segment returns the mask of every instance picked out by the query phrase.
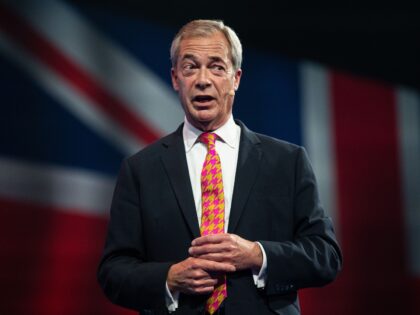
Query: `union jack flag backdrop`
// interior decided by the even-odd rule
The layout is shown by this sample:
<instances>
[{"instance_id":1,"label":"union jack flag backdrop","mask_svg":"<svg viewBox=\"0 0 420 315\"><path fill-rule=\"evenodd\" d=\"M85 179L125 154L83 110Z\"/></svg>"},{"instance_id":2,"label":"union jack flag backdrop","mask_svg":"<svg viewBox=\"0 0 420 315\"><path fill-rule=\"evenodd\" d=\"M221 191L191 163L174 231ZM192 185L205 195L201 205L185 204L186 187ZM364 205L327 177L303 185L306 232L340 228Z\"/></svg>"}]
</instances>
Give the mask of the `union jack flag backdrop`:
<instances>
[{"instance_id":1,"label":"union jack flag backdrop","mask_svg":"<svg viewBox=\"0 0 420 315\"><path fill-rule=\"evenodd\" d=\"M76 7L57 0L18 1L6 0L0 3L0 258L0 314L84 315L91 314L133 314L106 301L96 281L96 269L103 247L110 200L117 171L123 158L175 129L183 118L183 113L170 82L169 45L176 30L109 12ZM328 213L333 218L344 254L344 269L336 282L322 289L308 289L301 292L303 315L337 314L420 314L420 94L416 91L358 77L304 61L298 62L245 48L243 79L235 101L234 116L244 121L251 129L303 145L307 148L318 178L322 200Z\"/></svg>"}]
</instances>

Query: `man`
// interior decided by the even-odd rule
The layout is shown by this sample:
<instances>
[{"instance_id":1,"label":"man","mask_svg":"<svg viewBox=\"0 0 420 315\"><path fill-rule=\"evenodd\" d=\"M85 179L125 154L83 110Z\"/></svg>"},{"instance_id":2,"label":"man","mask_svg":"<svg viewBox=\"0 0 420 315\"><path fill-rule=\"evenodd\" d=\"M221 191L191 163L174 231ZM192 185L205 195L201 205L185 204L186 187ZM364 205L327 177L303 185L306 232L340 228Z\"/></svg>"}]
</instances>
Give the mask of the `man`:
<instances>
[{"instance_id":1,"label":"man","mask_svg":"<svg viewBox=\"0 0 420 315\"><path fill-rule=\"evenodd\" d=\"M196 20L185 25L174 38L171 49L173 87L178 93L185 112L185 120L178 130L146 148L123 162L114 194L107 240L98 275L99 281L107 297L115 303L136 310L143 314L300 314L297 293L300 288L325 285L334 279L341 267L341 254L335 237L330 219L326 217L318 199L315 179L304 149L298 146L255 133L247 129L243 123L233 120L232 109L235 93L240 85L242 52L240 41L234 32L220 21Z\"/></svg>"}]
</instances>

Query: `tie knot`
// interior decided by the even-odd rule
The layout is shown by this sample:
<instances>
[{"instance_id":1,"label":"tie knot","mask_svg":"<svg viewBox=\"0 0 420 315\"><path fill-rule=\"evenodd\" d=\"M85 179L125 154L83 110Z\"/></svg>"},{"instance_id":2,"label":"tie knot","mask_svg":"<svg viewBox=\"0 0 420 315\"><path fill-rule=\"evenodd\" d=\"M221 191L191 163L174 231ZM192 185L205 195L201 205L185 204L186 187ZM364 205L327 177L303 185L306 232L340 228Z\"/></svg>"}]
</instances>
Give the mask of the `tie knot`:
<instances>
[{"instance_id":1,"label":"tie knot","mask_svg":"<svg viewBox=\"0 0 420 315\"><path fill-rule=\"evenodd\" d=\"M207 145L208 149L209 150L214 149L215 145L215 143L217 136L215 133L207 132L200 134L200 141Z\"/></svg>"}]
</instances>

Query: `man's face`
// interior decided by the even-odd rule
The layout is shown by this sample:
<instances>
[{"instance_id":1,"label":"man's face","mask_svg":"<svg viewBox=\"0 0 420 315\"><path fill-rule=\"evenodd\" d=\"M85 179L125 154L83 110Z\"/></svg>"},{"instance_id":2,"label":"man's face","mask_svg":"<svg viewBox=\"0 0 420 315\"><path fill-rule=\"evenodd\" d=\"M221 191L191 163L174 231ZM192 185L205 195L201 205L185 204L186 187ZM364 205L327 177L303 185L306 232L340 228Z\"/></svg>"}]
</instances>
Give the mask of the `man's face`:
<instances>
[{"instance_id":1,"label":"man's face","mask_svg":"<svg viewBox=\"0 0 420 315\"><path fill-rule=\"evenodd\" d=\"M173 87L178 93L188 121L197 128L203 130L213 130L218 128L224 124L231 115L234 96L234 91L238 88L241 75L241 69L234 71L231 60L229 50L229 45L225 37L222 33L218 32L208 37L196 37L183 39L180 44L178 58L175 66L171 71Z\"/></svg>"}]
</instances>

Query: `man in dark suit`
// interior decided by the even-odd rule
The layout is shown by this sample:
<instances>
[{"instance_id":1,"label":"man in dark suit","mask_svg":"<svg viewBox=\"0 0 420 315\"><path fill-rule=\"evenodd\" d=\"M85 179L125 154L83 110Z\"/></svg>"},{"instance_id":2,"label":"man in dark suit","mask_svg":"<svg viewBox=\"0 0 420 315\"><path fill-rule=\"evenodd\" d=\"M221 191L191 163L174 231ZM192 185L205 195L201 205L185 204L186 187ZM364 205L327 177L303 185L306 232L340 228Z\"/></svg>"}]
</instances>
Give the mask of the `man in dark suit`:
<instances>
[{"instance_id":1,"label":"man in dark suit","mask_svg":"<svg viewBox=\"0 0 420 315\"><path fill-rule=\"evenodd\" d=\"M115 190L105 250L98 271L98 279L107 297L115 303L138 311L142 314L284 314L300 314L297 292L301 288L325 285L334 279L341 268L341 253L334 234L331 221L325 214L319 202L315 179L304 148L252 132L242 122L233 120L232 109L235 93L240 84L242 52L240 41L234 32L220 21L196 20L185 25L175 37L171 49L173 87L178 93L185 112L185 120L178 130L123 161Z\"/></svg>"}]
</instances>

